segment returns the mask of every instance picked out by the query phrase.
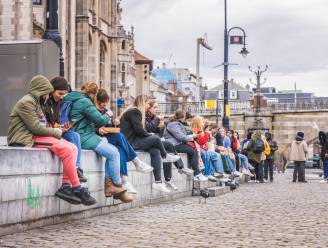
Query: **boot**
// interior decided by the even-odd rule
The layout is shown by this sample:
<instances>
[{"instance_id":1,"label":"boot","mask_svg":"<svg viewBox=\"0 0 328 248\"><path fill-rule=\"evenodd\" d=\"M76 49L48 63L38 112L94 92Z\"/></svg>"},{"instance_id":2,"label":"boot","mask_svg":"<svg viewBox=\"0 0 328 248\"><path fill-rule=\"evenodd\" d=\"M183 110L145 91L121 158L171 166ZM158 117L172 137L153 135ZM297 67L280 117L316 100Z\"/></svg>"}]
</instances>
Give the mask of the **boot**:
<instances>
[{"instance_id":1,"label":"boot","mask_svg":"<svg viewBox=\"0 0 328 248\"><path fill-rule=\"evenodd\" d=\"M114 195L114 199L118 199L120 200L124 203L129 203L133 201L133 199L129 193L125 192L122 194L118 195Z\"/></svg>"},{"instance_id":2,"label":"boot","mask_svg":"<svg viewBox=\"0 0 328 248\"><path fill-rule=\"evenodd\" d=\"M125 191L126 193L126 188L121 185L115 185L112 181L111 179L106 179L105 177L105 182L104 189L105 197L111 197L113 195L120 195L124 194Z\"/></svg>"}]
</instances>

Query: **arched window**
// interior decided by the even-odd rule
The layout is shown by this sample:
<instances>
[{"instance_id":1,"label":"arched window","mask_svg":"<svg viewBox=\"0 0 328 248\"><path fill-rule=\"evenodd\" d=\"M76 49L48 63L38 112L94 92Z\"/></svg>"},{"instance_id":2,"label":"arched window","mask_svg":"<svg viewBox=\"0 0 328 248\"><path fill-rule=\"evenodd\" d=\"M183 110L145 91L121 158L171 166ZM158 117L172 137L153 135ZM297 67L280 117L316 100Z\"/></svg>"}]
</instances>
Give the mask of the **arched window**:
<instances>
[{"instance_id":1,"label":"arched window","mask_svg":"<svg viewBox=\"0 0 328 248\"><path fill-rule=\"evenodd\" d=\"M126 48L126 41L124 39L122 42L122 50L125 50Z\"/></svg>"}]
</instances>

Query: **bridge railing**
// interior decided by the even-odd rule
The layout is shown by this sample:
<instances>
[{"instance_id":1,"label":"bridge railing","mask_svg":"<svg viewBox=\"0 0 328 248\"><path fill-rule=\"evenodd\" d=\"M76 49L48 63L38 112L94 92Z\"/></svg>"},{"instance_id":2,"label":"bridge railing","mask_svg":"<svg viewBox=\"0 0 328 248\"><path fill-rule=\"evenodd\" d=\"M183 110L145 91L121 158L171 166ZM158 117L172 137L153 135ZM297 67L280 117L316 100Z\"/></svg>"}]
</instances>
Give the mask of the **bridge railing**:
<instances>
[{"instance_id":1,"label":"bridge railing","mask_svg":"<svg viewBox=\"0 0 328 248\"><path fill-rule=\"evenodd\" d=\"M207 108L205 102L194 102L180 103L176 102L170 103L162 103L164 102L158 104L158 109L159 113L161 113L166 116L172 115L178 110L183 110L192 114L193 115L201 115L205 116L210 115L216 115L218 109L214 108ZM291 111L314 110L328 110L328 102L300 102L296 104L294 103L268 103L267 107L260 108L264 111ZM247 112L252 110L249 100L244 102L230 102L230 109L232 114L239 114ZM223 113L223 103L219 103L218 110L218 114L221 116Z\"/></svg>"}]
</instances>

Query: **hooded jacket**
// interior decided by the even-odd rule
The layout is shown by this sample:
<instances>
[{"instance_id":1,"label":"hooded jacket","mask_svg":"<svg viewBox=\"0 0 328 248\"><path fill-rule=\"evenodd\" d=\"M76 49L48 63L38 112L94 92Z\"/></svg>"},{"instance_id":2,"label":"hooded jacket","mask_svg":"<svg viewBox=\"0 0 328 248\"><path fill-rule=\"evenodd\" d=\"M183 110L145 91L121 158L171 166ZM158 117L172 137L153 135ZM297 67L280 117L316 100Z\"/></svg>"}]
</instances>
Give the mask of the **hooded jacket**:
<instances>
[{"instance_id":1,"label":"hooded jacket","mask_svg":"<svg viewBox=\"0 0 328 248\"><path fill-rule=\"evenodd\" d=\"M322 131L320 131L319 134L319 139L321 147L321 159L328 159L328 158L325 157L325 154L328 154L328 133L326 133Z\"/></svg>"},{"instance_id":2,"label":"hooded jacket","mask_svg":"<svg viewBox=\"0 0 328 248\"><path fill-rule=\"evenodd\" d=\"M95 128L99 128L107 125L111 120L108 115L102 115L95 106L91 100L91 99L81 92L74 91L65 96L64 101L71 101L72 105L70 113L70 120L74 123L72 129L74 131L80 134L81 140L81 145L83 149L88 149L93 150L99 145L101 141L101 137L96 134Z\"/></svg>"},{"instance_id":3,"label":"hooded jacket","mask_svg":"<svg viewBox=\"0 0 328 248\"><path fill-rule=\"evenodd\" d=\"M9 117L9 124L7 138L8 145L19 144L29 147L32 147L34 143L34 136L49 136L54 137L60 139L61 135L60 130L46 127L40 123L40 117L44 116L40 104L40 100L41 96L46 95L50 93L54 90L51 84L48 79L43 76L39 75L32 78L28 90L28 94L19 100L15 105Z\"/></svg>"},{"instance_id":4,"label":"hooded jacket","mask_svg":"<svg viewBox=\"0 0 328 248\"><path fill-rule=\"evenodd\" d=\"M290 155L289 159L292 161L306 161L306 158L308 151L307 143L301 138L297 136L296 136L295 140L292 142L291 147Z\"/></svg>"},{"instance_id":5,"label":"hooded jacket","mask_svg":"<svg viewBox=\"0 0 328 248\"><path fill-rule=\"evenodd\" d=\"M257 139L262 139L264 143L265 144L266 144L266 140L265 142L262 138L262 135L260 131L258 131L254 133L251 140L249 141L247 146L248 156L249 160L252 160L258 163L261 163L261 161L265 160L265 156L264 152L258 154L253 152L253 148L254 140Z\"/></svg>"}]
</instances>

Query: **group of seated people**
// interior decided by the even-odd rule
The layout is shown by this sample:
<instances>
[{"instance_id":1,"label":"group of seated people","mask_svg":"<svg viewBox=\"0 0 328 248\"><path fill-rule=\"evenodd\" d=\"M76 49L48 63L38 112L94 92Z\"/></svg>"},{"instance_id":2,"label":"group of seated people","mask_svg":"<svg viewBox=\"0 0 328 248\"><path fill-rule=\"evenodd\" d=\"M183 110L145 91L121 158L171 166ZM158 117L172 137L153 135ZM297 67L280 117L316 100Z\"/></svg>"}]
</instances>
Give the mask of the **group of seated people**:
<instances>
[{"instance_id":1,"label":"group of seated people","mask_svg":"<svg viewBox=\"0 0 328 248\"><path fill-rule=\"evenodd\" d=\"M158 113L158 103L144 95L137 96L133 104L125 110L118 118L114 118L113 112L106 107L110 99L106 90L98 88L97 84L91 82L87 83L78 91L71 91L70 86L65 78L57 77L49 81L46 77L38 75L31 80L27 94L16 103L9 117L9 127L7 139L9 146L47 148L62 160L63 168L63 174L62 185L54 195L72 204L94 205L96 201L87 189L80 184L87 181L83 171L83 161L81 161L81 149L93 150L105 159L105 167L104 190L105 197L113 197L127 203L134 201L131 194L137 194L136 188L128 181L128 162L132 162L138 172L143 173L153 172L154 180L153 189L168 193L178 189L171 181L172 177L172 162L177 169L179 173L191 176L197 181L208 180L216 181L220 178L226 179L230 177L239 176L243 173L253 176L250 170L260 171L261 161L257 164L255 156L249 158L256 162L253 166L242 152L244 143L240 145L238 134L232 130L227 131L214 125L209 125L201 116L195 116L188 122L183 111L178 111L166 121ZM136 149L148 152L151 158L150 165L140 160L136 153ZM188 158L188 165L184 164L178 153L186 153ZM249 153L253 153L252 139L246 147ZM164 180L162 180L162 169L163 168Z\"/></svg>"}]
</instances>

